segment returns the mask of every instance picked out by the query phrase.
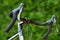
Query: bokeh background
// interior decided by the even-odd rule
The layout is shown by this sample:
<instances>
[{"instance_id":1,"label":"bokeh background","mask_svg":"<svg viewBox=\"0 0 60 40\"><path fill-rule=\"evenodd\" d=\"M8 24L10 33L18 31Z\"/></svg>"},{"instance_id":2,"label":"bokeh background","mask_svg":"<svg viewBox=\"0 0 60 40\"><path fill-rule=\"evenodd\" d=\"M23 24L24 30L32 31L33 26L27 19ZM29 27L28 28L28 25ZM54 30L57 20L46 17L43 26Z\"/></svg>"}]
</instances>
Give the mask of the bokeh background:
<instances>
[{"instance_id":1,"label":"bokeh background","mask_svg":"<svg viewBox=\"0 0 60 40\"><path fill-rule=\"evenodd\" d=\"M14 26L9 32L10 33L6 33L5 30L9 24L11 20L11 18L9 16L9 12L12 10L16 8L20 5L20 3L24 1L25 5L23 13L21 17L25 18L26 17L32 20L38 21L41 22L45 22L45 21L50 19L52 16L52 15L56 15L57 16L58 28L60 31L60 17L59 19L60 15L60 0L0 0L0 40L9 40L7 39L17 33L17 28L18 30L17 25L18 21L17 20ZM24 24L23 30L24 38L26 40L41 40L44 34L46 33L48 26L40 26L32 24ZM55 25L53 25L52 30L52 31L49 35L47 39L48 40L60 40L60 32L58 33L57 34ZM32 32L32 36L31 38L31 34ZM18 39L19 38L15 39L18 40Z\"/></svg>"}]
</instances>

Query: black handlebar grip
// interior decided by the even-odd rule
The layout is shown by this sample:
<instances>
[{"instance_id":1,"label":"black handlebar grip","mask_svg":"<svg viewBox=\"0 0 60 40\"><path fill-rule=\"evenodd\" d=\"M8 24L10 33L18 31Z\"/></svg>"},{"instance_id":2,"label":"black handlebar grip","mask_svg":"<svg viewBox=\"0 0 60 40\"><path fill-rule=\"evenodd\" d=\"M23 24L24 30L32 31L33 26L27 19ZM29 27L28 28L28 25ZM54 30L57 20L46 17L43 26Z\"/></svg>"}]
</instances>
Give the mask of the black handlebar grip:
<instances>
[{"instance_id":1,"label":"black handlebar grip","mask_svg":"<svg viewBox=\"0 0 60 40\"><path fill-rule=\"evenodd\" d=\"M47 31L42 38L42 40L46 40L51 31L52 27L52 22L51 25L50 23Z\"/></svg>"},{"instance_id":2,"label":"black handlebar grip","mask_svg":"<svg viewBox=\"0 0 60 40\"><path fill-rule=\"evenodd\" d=\"M11 23L10 23L5 31L8 32L9 32L10 28L11 29L15 22L17 18L17 17L16 13L13 13L13 17Z\"/></svg>"}]
</instances>

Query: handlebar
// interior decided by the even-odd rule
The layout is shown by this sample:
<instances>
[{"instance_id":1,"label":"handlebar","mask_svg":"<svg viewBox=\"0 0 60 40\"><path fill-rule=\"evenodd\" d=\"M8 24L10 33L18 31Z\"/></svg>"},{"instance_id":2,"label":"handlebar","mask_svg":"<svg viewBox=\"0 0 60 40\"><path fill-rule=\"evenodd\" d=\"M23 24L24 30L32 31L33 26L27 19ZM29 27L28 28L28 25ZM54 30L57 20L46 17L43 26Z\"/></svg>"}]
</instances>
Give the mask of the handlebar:
<instances>
[{"instance_id":1,"label":"handlebar","mask_svg":"<svg viewBox=\"0 0 60 40\"><path fill-rule=\"evenodd\" d=\"M8 32L9 32L9 31L12 27L16 21L17 19L17 13L18 14L18 21L19 19L19 17L22 22L23 20L23 23L29 23L42 26L48 25L49 26L47 31L45 35L43 36L42 40L43 40L48 36L51 31L52 25L54 22L56 25L56 27L57 33L58 31L59 33L57 24L56 20L56 16L54 14L51 19L46 21L46 22L41 23L41 22L34 21L29 19L23 18L21 18L20 17L22 11L24 4L22 2L19 7L13 10L9 13L9 15L12 19L11 23L10 23L5 31ZM20 12L20 13L19 15L18 13Z\"/></svg>"}]
</instances>

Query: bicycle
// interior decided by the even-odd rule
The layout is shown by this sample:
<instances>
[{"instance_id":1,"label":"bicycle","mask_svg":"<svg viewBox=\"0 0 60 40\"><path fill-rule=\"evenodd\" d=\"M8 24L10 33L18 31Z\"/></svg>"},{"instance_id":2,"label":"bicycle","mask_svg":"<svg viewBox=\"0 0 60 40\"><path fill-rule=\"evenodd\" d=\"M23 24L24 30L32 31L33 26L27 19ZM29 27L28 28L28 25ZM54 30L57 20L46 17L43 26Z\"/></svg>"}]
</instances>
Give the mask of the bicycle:
<instances>
[{"instance_id":1,"label":"bicycle","mask_svg":"<svg viewBox=\"0 0 60 40\"><path fill-rule=\"evenodd\" d=\"M24 3L21 3L19 7L13 10L9 13L9 15L12 19L11 23L9 25L5 31L8 32L9 32L9 31L12 27L17 19L18 21L18 33L13 36L7 40L12 40L13 39L19 35L19 40L24 40L22 32L22 24L27 23L29 23L42 26L48 25L48 29L44 36L43 35L42 40L45 40L48 36L50 33L52 28L52 24L55 23L56 25L56 29L58 33L59 31L58 30L58 26L56 20L56 16L54 15L50 18L52 19L45 21L47 22L41 22L43 23L39 22L36 21L32 20L31 20L27 18L23 18L19 17L21 16L24 5Z\"/></svg>"}]
</instances>

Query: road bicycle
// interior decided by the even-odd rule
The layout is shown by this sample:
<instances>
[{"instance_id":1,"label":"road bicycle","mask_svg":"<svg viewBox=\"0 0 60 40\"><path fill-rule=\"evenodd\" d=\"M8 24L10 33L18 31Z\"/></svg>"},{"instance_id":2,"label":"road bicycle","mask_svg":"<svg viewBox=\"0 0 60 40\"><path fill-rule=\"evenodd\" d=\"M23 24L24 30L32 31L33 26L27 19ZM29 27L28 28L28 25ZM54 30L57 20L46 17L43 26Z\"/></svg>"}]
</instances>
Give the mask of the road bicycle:
<instances>
[{"instance_id":1,"label":"road bicycle","mask_svg":"<svg viewBox=\"0 0 60 40\"><path fill-rule=\"evenodd\" d=\"M58 30L58 26L56 20L56 16L54 15L52 15L51 19L41 23L42 22L36 22L38 21L31 20L27 18L21 18L21 15L24 7L24 3L21 3L18 8L15 9L10 12L9 15L12 19L11 23L9 25L5 31L8 32L9 32L9 31L13 26L17 19L18 21L18 33L13 36L7 40L12 40L18 36L19 34L19 40L24 40L24 37L22 31L22 24L27 23L35 24L36 25L43 26L48 25L48 30L47 31L42 38L42 40L48 39L47 38L50 33L52 28L52 24L55 23L56 25L56 29L58 33L59 31Z\"/></svg>"}]
</instances>

